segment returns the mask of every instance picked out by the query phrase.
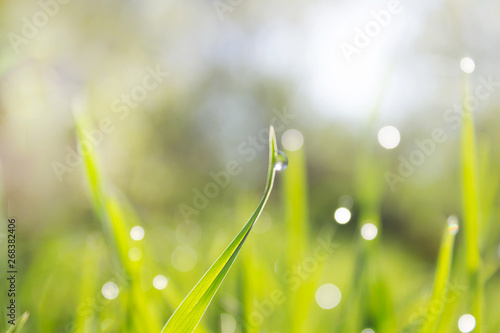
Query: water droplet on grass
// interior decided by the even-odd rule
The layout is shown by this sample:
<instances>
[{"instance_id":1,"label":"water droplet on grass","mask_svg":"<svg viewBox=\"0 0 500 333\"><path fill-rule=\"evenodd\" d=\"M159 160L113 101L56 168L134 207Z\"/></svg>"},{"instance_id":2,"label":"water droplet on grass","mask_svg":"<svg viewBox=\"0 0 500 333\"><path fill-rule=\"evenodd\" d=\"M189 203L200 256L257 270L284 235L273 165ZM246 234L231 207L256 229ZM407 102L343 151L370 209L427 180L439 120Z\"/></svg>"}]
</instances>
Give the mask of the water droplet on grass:
<instances>
[{"instance_id":1,"label":"water droplet on grass","mask_svg":"<svg viewBox=\"0 0 500 333\"><path fill-rule=\"evenodd\" d=\"M450 216L447 221L448 225L448 230L450 234L455 235L456 235L459 229L458 221L457 217L453 216Z\"/></svg>"},{"instance_id":2,"label":"water droplet on grass","mask_svg":"<svg viewBox=\"0 0 500 333\"><path fill-rule=\"evenodd\" d=\"M277 171L285 170L287 168L288 164L288 159L287 157L282 151L278 150L277 158L274 167L274 169Z\"/></svg>"}]
</instances>

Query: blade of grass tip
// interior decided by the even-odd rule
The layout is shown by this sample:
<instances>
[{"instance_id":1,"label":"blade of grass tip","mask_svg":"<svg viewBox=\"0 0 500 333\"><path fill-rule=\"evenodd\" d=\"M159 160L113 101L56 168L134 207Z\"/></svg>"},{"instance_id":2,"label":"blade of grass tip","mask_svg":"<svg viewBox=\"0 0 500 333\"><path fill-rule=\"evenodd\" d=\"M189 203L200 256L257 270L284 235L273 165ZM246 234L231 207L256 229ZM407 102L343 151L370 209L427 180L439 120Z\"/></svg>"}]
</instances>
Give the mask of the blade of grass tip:
<instances>
[{"instance_id":1,"label":"blade of grass tip","mask_svg":"<svg viewBox=\"0 0 500 333\"><path fill-rule=\"evenodd\" d=\"M23 328L27 321L29 317L29 313L28 312L24 312L19 319L16 325L15 326L11 326L6 332L7 333L17 333L22 332Z\"/></svg>"},{"instance_id":2,"label":"blade of grass tip","mask_svg":"<svg viewBox=\"0 0 500 333\"><path fill-rule=\"evenodd\" d=\"M469 287L472 298L472 307L471 311L476 320L476 332L482 332L483 285L480 276L480 264L479 233L478 229L480 218L479 204L478 173L474 121L472 111L465 100L469 91L467 78L464 78L464 94L463 107L464 111L462 127L461 153L462 163L462 198L465 234L466 256L466 266L469 278Z\"/></svg>"},{"instance_id":3,"label":"blade of grass tip","mask_svg":"<svg viewBox=\"0 0 500 333\"><path fill-rule=\"evenodd\" d=\"M101 179L97 165L97 160L92 149L83 149L84 167L92 198L94 209L100 221L106 238L111 248L114 257L125 269L127 264L127 259L128 253L123 248L120 243L120 241L123 237L116 229L109 212L107 200L105 196ZM75 115L76 119L77 140L83 148L85 139L84 134L84 129L90 127L89 125L90 121L82 114Z\"/></svg>"},{"instance_id":4,"label":"blade of grass tip","mask_svg":"<svg viewBox=\"0 0 500 333\"><path fill-rule=\"evenodd\" d=\"M191 332L195 329L205 312L239 252L251 229L257 219L261 213L270 195L273 185L276 171L275 165L278 160L278 154L274 129L271 125L269 140L269 162L267 182L264 194L256 210L239 233L209 269L187 296L169 319L162 331L166 333L184 333Z\"/></svg>"},{"instance_id":5,"label":"blade of grass tip","mask_svg":"<svg viewBox=\"0 0 500 333\"><path fill-rule=\"evenodd\" d=\"M103 215L104 203L102 189L100 178L94 156L90 149L82 149L83 153L84 163L87 179L90 186L91 194L95 209L99 215ZM77 139L83 148L85 139L84 134L84 128L89 127L88 125L89 121L85 117L80 115L81 116L76 116L76 121Z\"/></svg>"},{"instance_id":6,"label":"blade of grass tip","mask_svg":"<svg viewBox=\"0 0 500 333\"><path fill-rule=\"evenodd\" d=\"M94 208L103 228L107 240L111 247L115 259L121 266L127 270L129 266L127 258L128 258L127 234L126 229L121 219L119 219L115 213L117 205L114 199L105 197L103 186L97 165L97 161L96 157L91 149L83 149L84 166L93 202ZM83 115L76 115L76 119L77 139L82 146L85 140L84 135L84 129L89 127L90 121Z\"/></svg>"},{"instance_id":7,"label":"blade of grass tip","mask_svg":"<svg viewBox=\"0 0 500 333\"><path fill-rule=\"evenodd\" d=\"M436 331L436 326L440 319L442 313L447 304L444 300L446 299L447 285L449 280L453 255L455 236L458 231L458 225L455 217L450 217L444 230L437 263L437 267L435 275L432 297L429 303L429 308L432 308L433 303L438 302L442 303L437 313L433 311L426 319L420 331L422 333L432 333Z\"/></svg>"}]
</instances>

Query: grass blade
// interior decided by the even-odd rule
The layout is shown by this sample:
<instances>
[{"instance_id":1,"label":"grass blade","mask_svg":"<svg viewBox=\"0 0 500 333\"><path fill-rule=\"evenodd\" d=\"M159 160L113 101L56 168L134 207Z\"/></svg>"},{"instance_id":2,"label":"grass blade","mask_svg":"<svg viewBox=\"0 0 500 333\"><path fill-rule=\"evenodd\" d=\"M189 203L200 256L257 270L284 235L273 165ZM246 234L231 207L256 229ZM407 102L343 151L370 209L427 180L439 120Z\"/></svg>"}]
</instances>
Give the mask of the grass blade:
<instances>
[{"instance_id":1,"label":"grass blade","mask_svg":"<svg viewBox=\"0 0 500 333\"><path fill-rule=\"evenodd\" d=\"M462 130L461 155L462 159L462 192L466 255L466 264L469 280L470 295L472 296L471 311L476 320L476 331L481 333L482 329L483 293L483 283L481 279L481 258L479 244L479 226L480 222L479 189L476 144L473 114L464 97L463 105L464 111ZM464 96L468 95L468 82L465 78Z\"/></svg>"},{"instance_id":2,"label":"grass blade","mask_svg":"<svg viewBox=\"0 0 500 333\"><path fill-rule=\"evenodd\" d=\"M436 331L436 326L440 319L441 314L446 306L445 302L447 290L453 256L453 252L455 237L458 230L458 224L454 221L454 217L450 217L448 220L448 224L443 232L442 240L438 259L432 296L429 306L431 309L432 304L436 302L441 305L438 312L434 312L427 317L425 322L421 329L421 333L432 333Z\"/></svg>"},{"instance_id":3,"label":"grass blade","mask_svg":"<svg viewBox=\"0 0 500 333\"><path fill-rule=\"evenodd\" d=\"M307 176L304 149L302 146L299 150L291 151L285 150L290 164L286 173L283 177L283 186L285 213L285 217L287 232L287 264L289 270L293 270L293 266L299 266L306 255L308 248L309 226L308 216L307 183ZM314 294L315 282L312 274L307 279L303 280L301 284L293 291L290 285L287 291L289 295L289 308L288 319L289 325L287 329L290 333L303 332L306 325L312 299L310 295Z\"/></svg>"},{"instance_id":4,"label":"grass blade","mask_svg":"<svg viewBox=\"0 0 500 333\"><path fill-rule=\"evenodd\" d=\"M244 227L214 263L188 295L183 301L168 321L162 331L166 333L183 333L192 332L198 324L233 263L249 233L252 227L262 211L270 195L273 185L276 171L274 166L277 161L277 149L274 129L271 125L269 140L269 162L268 175L265 192L257 208Z\"/></svg>"},{"instance_id":5,"label":"grass blade","mask_svg":"<svg viewBox=\"0 0 500 333\"><path fill-rule=\"evenodd\" d=\"M150 332L159 331L160 326L152 311L148 311L148 301L141 289L140 283L139 268L138 264L130 261L128 255L131 245L128 235L128 231L130 227L128 218L124 212L118 200L106 193L104 184L101 179L96 157L92 148L88 149L83 149L84 166L96 214L100 220L104 230L105 235L112 251L117 271L123 271L125 279L122 283L126 290L124 298L129 297L131 301L127 310L127 315L129 320L134 323L136 332ZM86 115L82 114L76 118L77 139L81 146L84 146L85 137L84 134L86 129L90 128L91 121Z\"/></svg>"},{"instance_id":6,"label":"grass blade","mask_svg":"<svg viewBox=\"0 0 500 333\"><path fill-rule=\"evenodd\" d=\"M22 332L23 328L27 321L29 317L29 313L28 312L24 312L19 319L16 326L12 326L8 329L6 333L17 333Z\"/></svg>"}]
</instances>

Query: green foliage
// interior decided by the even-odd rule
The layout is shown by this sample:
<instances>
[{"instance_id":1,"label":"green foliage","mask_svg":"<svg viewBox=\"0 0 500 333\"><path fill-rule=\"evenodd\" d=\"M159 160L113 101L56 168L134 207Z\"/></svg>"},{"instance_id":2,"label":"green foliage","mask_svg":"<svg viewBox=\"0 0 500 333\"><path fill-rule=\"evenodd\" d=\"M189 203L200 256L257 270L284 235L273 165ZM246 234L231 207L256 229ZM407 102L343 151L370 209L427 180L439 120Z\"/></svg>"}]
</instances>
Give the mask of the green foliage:
<instances>
[{"instance_id":1,"label":"green foliage","mask_svg":"<svg viewBox=\"0 0 500 333\"><path fill-rule=\"evenodd\" d=\"M465 84L463 105L464 110L462 130L461 153L462 179L462 199L465 234L466 258L466 268L468 276L469 292L471 303L470 311L476 320L476 332L484 332L483 323L483 284L481 256L479 244L479 229L481 224L480 193L478 176L478 159L476 149L476 142L473 113L466 101L467 97L470 93L468 89L468 81L464 79Z\"/></svg>"},{"instance_id":2,"label":"green foliage","mask_svg":"<svg viewBox=\"0 0 500 333\"><path fill-rule=\"evenodd\" d=\"M275 166L278 156L278 152L276 144L276 139L273 127L271 127L269 141L269 156L268 175L264 194L258 206L248 221L239 233L209 269L176 310L161 332L176 333L191 332L195 329L209 305L240 251L254 224L262 212L271 192L273 186L276 171Z\"/></svg>"},{"instance_id":3,"label":"green foliage","mask_svg":"<svg viewBox=\"0 0 500 333\"><path fill-rule=\"evenodd\" d=\"M23 329L29 317L29 313L28 312L24 312L19 318L17 324L14 326L10 326L6 333L18 333L25 332L25 330Z\"/></svg>"},{"instance_id":4,"label":"green foliage","mask_svg":"<svg viewBox=\"0 0 500 333\"><path fill-rule=\"evenodd\" d=\"M489 332L500 327L493 310L483 304L496 304L493 294L500 289L496 280L498 269L496 254L498 225L493 222L499 211L496 205L499 180L491 145L487 140L480 140L477 149L473 113L465 109L460 146L461 173L452 175L462 180L462 216L456 218L461 227L457 238L448 224L442 232L436 263L433 255L426 262L388 232L386 202L393 202L390 195L399 196L401 201L412 201L404 191L390 194L383 182L383 173L389 162L388 155L379 155L375 150L372 138L375 128L370 125L358 151L354 151L355 167L351 166L354 202L352 220L348 225L333 228L332 211L339 191L335 183L323 192L327 198L330 210L319 214L328 218L319 222L309 216L316 204L308 199L318 189L311 185L306 150L286 151L290 164L279 181L280 199L271 200L259 222L268 222L267 231L249 239L259 225L254 226L269 198L274 183L278 153L274 129L270 129L268 174L264 194L255 211L253 191L240 191L228 211L216 199L199 220L205 220L203 232L189 229L186 239L199 233L199 243L189 243L200 254L198 264L191 272L180 272L170 265L171 255L180 242L171 208L154 212L152 221L142 220L140 208L133 207L117 189L110 186L110 176L98 166L97 149L84 151L84 166L90 198L83 206L86 225L75 231L74 236L50 237L33 257L22 286L30 296L23 301L31 315L27 322L27 314L20 316L17 329L3 325L10 332L155 332L242 332L360 332L367 327L379 332L454 333L461 314L472 313L477 321L475 331ZM341 302L333 309L322 309L315 298L318 288L325 284L335 284L341 291ZM118 298L110 300L104 298L100 289L106 281L114 281L119 287ZM77 142L83 143L85 130L92 127L88 119L82 116L77 120ZM144 241L133 241L128 233L133 226L144 226L148 236ZM367 222L377 227L377 237L368 241L359 232ZM151 282L158 273L168 277L168 285L162 290L154 289ZM241 221L250 218L225 250L221 251L239 227L230 221ZM139 260L131 260L130 251L138 251L143 254ZM425 208L411 202L414 215ZM317 247L326 242L330 244L328 249ZM425 236L433 234L425 226ZM233 274L226 278L233 264ZM59 281L75 281L71 285Z\"/></svg>"}]
</instances>

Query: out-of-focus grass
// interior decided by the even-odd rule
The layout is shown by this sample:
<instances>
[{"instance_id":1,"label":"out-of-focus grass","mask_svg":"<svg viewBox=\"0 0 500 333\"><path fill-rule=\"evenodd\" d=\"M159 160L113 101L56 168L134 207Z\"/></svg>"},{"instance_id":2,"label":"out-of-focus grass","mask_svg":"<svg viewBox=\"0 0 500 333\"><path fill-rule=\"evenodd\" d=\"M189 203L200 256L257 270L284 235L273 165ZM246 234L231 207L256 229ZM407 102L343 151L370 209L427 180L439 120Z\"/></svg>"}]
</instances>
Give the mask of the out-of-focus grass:
<instances>
[{"instance_id":1,"label":"out-of-focus grass","mask_svg":"<svg viewBox=\"0 0 500 333\"><path fill-rule=\"evenodd\" d=\"M128 321L118 323L118 325L124 325L122 329L127 331L132 330L139 332L154 332L160 330L159 321L155 316L155 312L149 309L149 304L145 295L141 290L139 277L140 273L138 264L129 260L129 254L132 248L128 233L132 226L127 222L127 218L124 214L117 200L109 196L105 192L104 187L98 170L96 158L90 148L84 151L84 161L88 182L90 187L95 211L101 222L104 231L107 236L108 243L114 255L114 263L116 271L121 272L122 284L125 288L125 296L128 300L124 313ZM79 141L82 145L85 139L83 132L85 128L90 128L86 119L82 116L78 115L77 124L77 130Z\"/></svg>"},{"instance_id":2,"label":"out-of-focus grass","mask_svg":"<svg viewBox=\"0 0 500 333\"><path fill-rule=\"evenodd\" d=\"M476 150L476 142L473 113L466 98L470 95L468 78L464 78L463 107L464 111L463 116L461 148L462 184L462 200L465 234L466 258L466 268L468 276L469 296L471 300L470 313L475 317L476 323L475 332L484 332L483 321L483 285L484 283L481 270L482 262L479 244L479 239L481 223L480 194L478 174L478 158Z\"/></svg>"},{"instance_id":3,"label":"out-of-focus grass","mask_svg":"<svg viewBox=\"0 0 500 333\"><path fill-rule=\"evenodd\" d=\"M306 271L303 260L310 250L308 242L309 240L309 219L307 191L307 180L306 165L304 153L304 149L300 149L293 151L285 150L289 160L289 167L285 171L283 177L283 192L284 222L286 226L286 241L287 249L286 254L287 258L286 262L288 270L292 270ZM286 306L289 307L286 323L286 328L288 332L303 332L307 324L307 320L310 309L313 302L314 288L317 283L316 278L319 268L314 272L305 272L311 275L292 291L292 284L285 285L287 296Z\"/></svg>"},{"instance_id":4,"label":"out-of-focus grass","mask_svg":"<svg viewBox=\"0 0 500 333\"><path fill-rule=\"evenodd\" d=\"M23 329L25 325L29 318L29 314L28 312L24 312L18 319L17 324L14 326L10 326L9 329L6 330L6 333L20 333L25 331Z\"/></svg>"},{"instance_id":5,"label":"out-of-focus grass","mask_svg":"<svg viewBox=\"0 0 500 333\"><path fill-rule=\"evenodd\" d=\"M436 326L440 319L442 313L448 304L443 304L441 300L446 299L447 290L448 286L453 255L455 236L458 231L458 222L455 217L450 217L447 224L444 229L442 239L434 281L432 296L429 302L429 308L435 306L434 303L438 304L439 308L425 319L421 331L423 333L432 333L436 331Z\"/></svg>"},{"instance_id":6,"label":"out-of-focus grass","mask_svg":"<svg viewBox=\"0 0 500 333\"><path fill-rule=\"evenodd\" d=\"M455 237L446 228L443 234L436 266L422 262L398 240L383 232L382 202L388 195L381 173L386 169L386 161L374 152L374 128L367 130L364 147L355 153L357 167L353 174L355 186L352 221L347 226L336 226L335 247L322 259L318 259L316 251L321 239L331 238L334 221L330 215L325 223L310 223L308 194L315 190L308 182L308 167L304 148L287 152L290 165L282 174L278 187L282 189L281 206L271 201L265 218L272 221L266 232L248 240L233 271L225 264L208 287L210 291L195 313L186 308L183 315L197 317L188 326L171 331L191 331L205 312L195 332L324 332L359 332L368 327L377 332L455 332L460 315L471 311L478 321L476 330L488 331L499 326L492 309L480 308L482 288L499 289L495 281L499 266L492 257L498 239L486 230L498 228L492 221L497 213L495 205L498 189L498 180L487 145L482 143L478 160L475 150L472 117L464 118L462 142L464 227L459 232L465 243L459 238L454 251ZM23 282L30 295L25 301L31 314L25 332L161 332L161 327L203 273L237 226L225 223L227 219L221 214L209 215L204 225L205 232L196 245L200 263L188 273L178 271L170 265L170 257L178 241L172 221L159 221L160 229L150 229L123 194L110 186L108 177L100 170L94 151L85 153L85 169L94 213L86 215L89 225L76 231L74 237L49 238L35 255ZM341 302L332 309L322 309L314 297L322 284L335 284L341 291ZM229 212L235 222L251 214L254 197L242 195L232 202L235 208ZM118 298L109 300L103 297L101 289L106 281L113 281L119 288ZM377 226L378 235L369 241L359 234L366 222ZM147 235L143 241L132 240L129 233L133 226L143 226ZM166 289L158 290L152 286L153 278L160 273L168 278ZM485 266L481 268L480 250L488 249ZM88 124L82 117L78 122L79 137ZM236 239L242 241L250 230L248 223ZM476 216L480 210L489 219L478 223ZM141 253L140 259L131 260L130 251ZM224 258L230 263L234 258L229 249ZM217 288L227 272L228 276L216 296ZM473 279L477 271L483 271L483 279ZM349 228L355 232L353 239L345 236ZM494 304L493 296L485 295L487 304ZM231 250L239 251L241 243L235 242ZM337 198L331 198L333 211ZM458 286L455 291L450 291L450 285ZM60 281L75 281L71 285ZM477 221L471 225L471 217Z\"/></svg>"}]
</instances>

